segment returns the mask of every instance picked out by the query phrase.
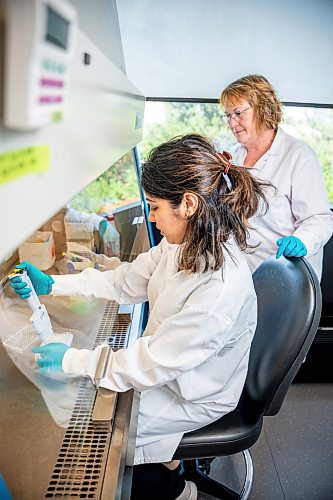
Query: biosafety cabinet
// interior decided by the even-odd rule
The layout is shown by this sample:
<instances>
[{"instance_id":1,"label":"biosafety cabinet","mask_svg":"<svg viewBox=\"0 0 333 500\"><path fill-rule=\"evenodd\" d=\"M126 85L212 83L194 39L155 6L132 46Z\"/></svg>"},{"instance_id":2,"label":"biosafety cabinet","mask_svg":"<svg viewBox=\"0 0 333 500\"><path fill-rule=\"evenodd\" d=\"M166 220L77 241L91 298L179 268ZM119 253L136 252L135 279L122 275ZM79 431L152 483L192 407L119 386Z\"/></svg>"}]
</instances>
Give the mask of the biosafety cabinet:
<instances>
[{"instance_id":1,"label":"biosafety cabinet","mask_svg":"<svg viewBox=\"0 0 333 500\"><path fill-rule=\"evenodd\" d=\"M135 172L133 148L141 140L145 98L126 76L115 1L45 0L0 0L0 76L1 93L0 146L0 263L1 283L0 330L1 334L0 361L0 471L6 487L14 499L67 498L128 498L130 493L130 467L132 462L138 401L131 391L119 395L97 389L90 379L49 377L38 374L31 348L37 340L29 322L31 311L26 303L13 295L8 284L8 274L22 258L35 258L48 274L77 272L86 267L97 267L104 271L121 260L130 260L151 246L139 189L99 217L108 219L111 237L103 239L87 213L81 213L81 218L73 218L72 200L105 171L110 187L117 179L119 162ZM144 306L120 306L114 301L46 297L41 299L50 317L54 332L72 334L73 346L91 348L104 342L114 348L126 347L141 333ZM102 262L102 253L110 260Z\"/></svg>"}]
</instances>

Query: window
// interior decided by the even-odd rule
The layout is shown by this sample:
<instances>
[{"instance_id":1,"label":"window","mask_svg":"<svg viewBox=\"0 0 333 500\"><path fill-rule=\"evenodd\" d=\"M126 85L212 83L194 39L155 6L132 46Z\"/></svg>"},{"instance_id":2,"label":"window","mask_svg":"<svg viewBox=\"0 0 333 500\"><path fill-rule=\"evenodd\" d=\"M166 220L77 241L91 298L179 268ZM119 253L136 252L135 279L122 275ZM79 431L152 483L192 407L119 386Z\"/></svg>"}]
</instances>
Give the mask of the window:
<instances>
[{"instance_id":1,"label":"window","mask_svg":"<svg viewBox=\"0 0 333 500\"><path fill-rule=\"evenodd\" d=\"M285 106L284 111L284 117L282 125L286 132L302 140L311 146L316 152L322 165L324 178L330 204L333 204L333 113L333 109L327 108L300 107L290 106Z\"/></svg>"},{"instance_id":2,"label":"window","mask_svg":"<svg viewBox=\"0 0 333 500\"><path fill-rule=\"evenodd\" d=\"M135 167L134 165L132 151L130 151L117 162L108 169L100 176L87 186L72 199L70 204L72 208L83 212L92 213L99 213L112 212L120 206L127 205L140 200L140 195Z\"/></svg>"},{"instance_id":3,"label":"window","mask_svg":"<svg viewBox=\"0 0 333 500\"><path fill-rule=\"evenodd\" d=\"M173 102L162 102L148 101L146 105L143 140L139 146L140 156L144 158L151 148L177 135L193 132L199 133L212 138L219 149L228 150L236 141L221 117L222 111L217 103L195 103ZM309 144L318 154L322 167L330 204L333 202L333 109L327 108L321 108L290 106L285 106L282 126L285 131Z\"/></svg>"},{"instance_id":4,"label":"window","mask_svg":"<svg viewBox=\"0 0 333 500\"><path fill-rule=\"evenodd\" d=\"M103 247L97 249L99 253L103 253L109 256L117 255L122 260L132 261L140 253L149 250L150 244L143 209L136 171L133 159L133 153L130 151L73 198L69 205L83 216L92 213L107 215L111 224L110 229L115 226L116 232L107 230L103 237ZM118 240L116 245L113 243ZM117 246L117 252L114 251Z\"/></svg>"}]
</instances>

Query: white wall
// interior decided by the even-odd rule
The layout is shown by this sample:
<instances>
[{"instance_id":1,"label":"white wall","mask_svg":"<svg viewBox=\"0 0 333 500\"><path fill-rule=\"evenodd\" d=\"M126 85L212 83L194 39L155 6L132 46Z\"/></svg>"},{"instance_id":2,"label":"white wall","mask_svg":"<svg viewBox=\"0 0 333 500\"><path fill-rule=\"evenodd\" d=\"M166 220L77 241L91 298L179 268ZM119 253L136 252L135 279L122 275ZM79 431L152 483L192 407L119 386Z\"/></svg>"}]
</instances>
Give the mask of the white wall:
<instances>
[{"instance_id":1,"label":"white wall","mask_svg":"<svg viewBox=\"0 0 333 500\"><path fill-rule=\"evenodd\" d=\"M81 29L118 68L125 72L125 65L118 18L116 0L69 0L78 9L79 22Z\"/></svg>"},{"instance_id":2,"label":"white wall","mask_svg":"<svg viewBox=\"0 0 333 500\"><path fill-rule=\"evenodd\" d=\"M63 206L79 191L104 171L141 140L142 129L135 129L136 113L144 111L144 99L141 93L125 76L98 45L80 29L73 69L68 111L63 121L31 132L17 132L5 129L0 120L0 152L7 152L22 148L41 145L49 146L51 154L50 169L45 173L27 175L16 180L0 185L0 262L15 248ZM91 66L83 66L82 55L85 51L91 54ZM96 9L94 22L104 25L103 12ZM118 55L115 59L121 60L122 55ZM114 7L116 2L110 2L110 6Z\"/></svg>"},{"instance_id":3,"label":"white wall","mask_svg":"<svg viewBox=\"0 0 333 500\"><path fill-rule=\"evenodd\" d=\"M118 0L117 2L127 75L143 92L147 97L176 97L217 98L222 88L235 79L250 73L264 74L275 86L284 101L323 103L333 104L333 0Z\"/></svg>"}]
</instances>

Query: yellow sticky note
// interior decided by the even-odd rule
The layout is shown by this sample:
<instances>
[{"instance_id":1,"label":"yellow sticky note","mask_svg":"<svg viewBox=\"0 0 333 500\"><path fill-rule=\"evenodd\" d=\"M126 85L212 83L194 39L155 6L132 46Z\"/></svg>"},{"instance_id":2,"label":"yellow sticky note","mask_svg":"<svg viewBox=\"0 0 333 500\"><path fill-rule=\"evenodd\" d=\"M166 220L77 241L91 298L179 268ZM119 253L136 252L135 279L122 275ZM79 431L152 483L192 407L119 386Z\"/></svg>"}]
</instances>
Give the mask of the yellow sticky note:
<instances>
[{"instance_id":1,"label":"yellow sticky note","mask_svg":"<svg viewBox=\"0 0 333 500\"><path fill-rule=\"evenodd\" d=\"M48 170L50 163L50 150L49 146L34 146L36 147L25 148L13 151L2 153L0 153L0 185L23 176L29 174L42 172Z\"/></svg>"}]
</instances>

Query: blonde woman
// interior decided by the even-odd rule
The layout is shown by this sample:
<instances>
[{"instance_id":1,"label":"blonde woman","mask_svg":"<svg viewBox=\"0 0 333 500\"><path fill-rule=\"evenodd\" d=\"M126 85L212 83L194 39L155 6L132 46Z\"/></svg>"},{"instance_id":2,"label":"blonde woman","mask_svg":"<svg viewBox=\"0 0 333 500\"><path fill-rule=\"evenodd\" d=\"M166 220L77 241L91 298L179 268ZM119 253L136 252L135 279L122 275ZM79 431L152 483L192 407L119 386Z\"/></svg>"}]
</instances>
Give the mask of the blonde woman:
<instances>
[{"instance_id":1,"label":"blonde woman","mask_svg":"<svg viewBox=\"0 0 333 500\"><path fill-rule=\"evenodd\" d=\"M269 208L265 216L258 216L251 219L250 239L248 243L254 247L247 256L250 268L253 272L261 262L272 255L291 257L306 256L312 264L320 280L322 269L322 259L323 247L332 235L333 225L333 215L329 208L321 167L316 154L307 144L285 133L279 125L282 118L282 104L275 90L266 78L260 75L248 75L237 80L227 86L221 93L220 102L224 112L224 116L239 145L231 151L233 164L245 166L256 178L271 182L276 189L270 189L267 193Z\"/></svg>"}]
</instances>

